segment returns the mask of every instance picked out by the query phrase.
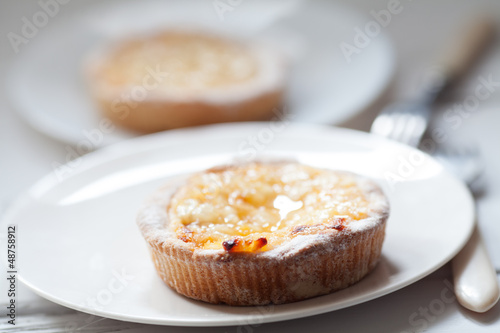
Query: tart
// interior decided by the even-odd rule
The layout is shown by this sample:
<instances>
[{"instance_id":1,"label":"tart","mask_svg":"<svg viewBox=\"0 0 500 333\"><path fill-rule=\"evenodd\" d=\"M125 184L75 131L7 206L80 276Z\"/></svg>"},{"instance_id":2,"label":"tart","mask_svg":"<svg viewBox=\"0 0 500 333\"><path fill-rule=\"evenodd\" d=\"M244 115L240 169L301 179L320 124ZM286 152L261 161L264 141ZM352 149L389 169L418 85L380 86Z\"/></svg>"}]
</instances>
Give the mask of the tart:
<instances>
[{"instance_id":1,"label":"tart","mask_svg":"<svg viewBox=\"0 0 500 333\"><path fill-rule=\"evenodd\" d=\"M156 270L163 281L182 295L207 302L235 305L256 305L288 303L330 293L356 283L375 267L380 257L389 210L388 201L379 187L372 181L353 173L316 168L292 162L254 163L218 167L175 181L158 190L145 204L138 216L138 224L148 244Z\"/></svg>"},{"instance_id":2,"label":"tart","mask_svg":"<svg viewBox=\"0 0 500 333\"><path fill-rule=\"evenodd\" d=\"M204 33L180 31L165 31L154 35L130 38L96 50L87 59L86 70L90 91L105 117L126 128L144 133L182 127L222 122L263 120L271 119L281 105L284 91L284 62L280 55L267 47L256 43L238 41Z\"/></svg>"}]
</instances>

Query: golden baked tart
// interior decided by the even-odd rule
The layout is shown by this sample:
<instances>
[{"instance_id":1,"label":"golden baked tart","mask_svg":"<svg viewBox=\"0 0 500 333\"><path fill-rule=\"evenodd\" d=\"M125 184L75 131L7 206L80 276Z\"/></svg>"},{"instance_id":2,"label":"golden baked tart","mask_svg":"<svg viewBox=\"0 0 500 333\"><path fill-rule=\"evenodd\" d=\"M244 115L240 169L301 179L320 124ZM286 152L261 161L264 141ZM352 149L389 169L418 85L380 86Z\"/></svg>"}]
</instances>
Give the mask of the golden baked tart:
<instances>
[{"instance_id":1,"label":"golden baked tart","mask_svg":"<svg viewBox=\"0 0 500 333\"><path fill-rule=\"evenodd\" d=\"M263 120L272 118L274 109L281 106L284 88L284 76L285 70L282 57L270 49L256 43L243 42L208 34L178 31L166 31L145 37L131 38L97 50L88 57L86 69L90 90L105 116L123 127L140 132L153 132L175 128L221 122Z\"/></svg>"},{"instance_id":2,"label":"golden baked tart","mask_svg":"<svg viewBox=\"0 0 500 333\"><path fill-rule=\"evenodd\" d=\"M192 298L212 303L224 303L232 305L251 305L278 304L297 301L342 289L360 280L375 267L380 257L389 210L388 201L378 186L372 181L352 173L321 169L290 162L274 163L254 163L213 168L167 185L156 192L146 203L138 215L138 225L149 246L155 267L163 281L179 293Z\"/></svg>"}]
</instances>

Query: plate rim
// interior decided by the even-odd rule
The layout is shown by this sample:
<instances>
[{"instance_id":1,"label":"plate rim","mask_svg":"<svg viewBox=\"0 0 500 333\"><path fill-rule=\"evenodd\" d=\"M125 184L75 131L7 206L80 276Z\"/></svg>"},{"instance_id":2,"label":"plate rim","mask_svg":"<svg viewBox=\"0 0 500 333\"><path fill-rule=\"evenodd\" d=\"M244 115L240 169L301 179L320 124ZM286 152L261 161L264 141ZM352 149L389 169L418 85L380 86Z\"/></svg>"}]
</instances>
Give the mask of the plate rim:
<instances>
[{"instance_id":1,"label":"plate rim","mask_svg":"<svg viewBox=\"0 0 500 333\"><path fill-rule=\"evenodd\" d=\"M157 145L151 149L154 150L165 146L167 140L163 137L175 136L180 133L204 130L212 131L222 128L248 127L254 129L259 129L270 122L244 122L238 123L215 124L186 129L180 129L152 134L116 143L85 155L81 158L90 162L87 166L84 164L79 172L84 172L102 163L121 157L135 154L141 151L141 147L147 147L149 143L157 141ZM468 241L474 229L476 223L474 219L475 209L473 197L462 182L445 170L442 173L452 180L468 194L468 200L471 205L471 221L467 235L461 242L459 246L444 257L432 268L384 290L378 290L371 293L368 297L361 295L341 306L333 309L326 306L313 307L312 311L302 310L298 317L295 312L292 319L289 312L276 313L259 320L258 323L268 323L307 317L339 310L363 303L390 294L418 281L439 269L456 255ZM100 311L66 301L56 297L34 285L24 278L21 271L18 275L19 280L38 295L60 305L92 315L130 322L167 326L198 327L230 326L241 325L242 318L236 318L222 321L215 319L193 321L179 320L160 320L142 316L121 315L112 312ZM399 145L410 151L416 149L385 138L368 133L355 130L324 125L308 124L300 124L292 123L290 127L292 131L323 131L323 136L330 132L336 132L354 136L370 138L380 144ZM6 210L1 219L0 225L6 225L30 196L32 189L39 184L45 182L62 182L66 180L55 180L52 172L37 181L28 189L18 196ZM247 319L244 324L251 325L253 321ZM424 153L434 162L438 163L430 156ZM127 150L122 147L130 147L134 148ZM248 307L253 310L256 307Z\"/></svg>"}]
</instances>

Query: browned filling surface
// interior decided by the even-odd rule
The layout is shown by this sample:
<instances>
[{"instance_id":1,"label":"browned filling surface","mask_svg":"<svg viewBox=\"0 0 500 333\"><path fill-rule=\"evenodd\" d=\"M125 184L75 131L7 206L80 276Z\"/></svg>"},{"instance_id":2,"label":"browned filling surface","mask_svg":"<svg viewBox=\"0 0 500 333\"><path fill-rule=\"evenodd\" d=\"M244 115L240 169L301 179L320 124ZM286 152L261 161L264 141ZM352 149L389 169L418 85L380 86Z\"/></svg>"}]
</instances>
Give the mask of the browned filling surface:
<instances>
[{"instance_id":1,"label":"browned filling surface","mask_svg":"<svg viewBox=\"0 0 500 333\"><path fill-rule=\"evenodd\" d=\"M276 163L272 164L254 163L246 165L215 169L192 176L173 196L168 209L170 226L181 240L192 243L198 248L209 249L224 249L229 252L245 252L266 251L300 234L310 234L325 231L340 232L352 221L366 218L369 213L369 203L356 180L356 176L346 173L314 168L296 163Z\"/></svg>"}]
</instances>

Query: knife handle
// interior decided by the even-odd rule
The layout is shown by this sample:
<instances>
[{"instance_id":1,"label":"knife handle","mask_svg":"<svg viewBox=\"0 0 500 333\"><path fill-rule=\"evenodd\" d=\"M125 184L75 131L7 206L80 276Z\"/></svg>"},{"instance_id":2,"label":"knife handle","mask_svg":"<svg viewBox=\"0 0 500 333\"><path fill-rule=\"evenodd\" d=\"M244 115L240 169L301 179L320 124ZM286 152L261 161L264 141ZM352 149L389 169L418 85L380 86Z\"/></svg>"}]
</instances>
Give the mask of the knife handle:
<instances>
[{"instance_id":1,"label":"knife handle","mask_svg":"<svg viewBox=\"0 0 500 333\"><path fill-rule=\"evenodd\" d=\"M500 290L496 272L492 264L478 229L477 224L470 239L466 245L452 261L452 268L454 280L454 288L457 299L460 304L469 310L482 313L487 311L495 305L500 297Z\"/></svg>"}]
</instances>

